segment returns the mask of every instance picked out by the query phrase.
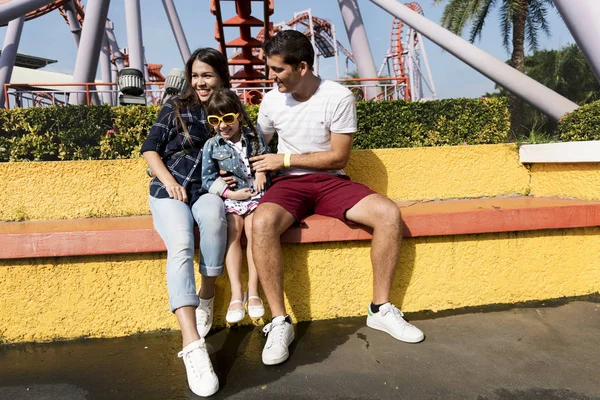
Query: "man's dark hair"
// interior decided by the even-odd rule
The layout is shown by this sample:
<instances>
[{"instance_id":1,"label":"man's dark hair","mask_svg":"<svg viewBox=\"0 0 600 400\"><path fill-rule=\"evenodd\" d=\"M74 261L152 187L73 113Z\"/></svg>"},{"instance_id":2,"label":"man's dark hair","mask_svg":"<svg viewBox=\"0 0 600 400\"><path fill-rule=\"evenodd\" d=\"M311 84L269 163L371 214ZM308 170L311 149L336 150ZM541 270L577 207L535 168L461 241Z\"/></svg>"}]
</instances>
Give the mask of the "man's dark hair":
<instances>
[{"instance_id":1,"label":"man's dark hair","mask_svg":"<svg viewBox=\"0 0 600 400\"><path fill-rule=\"evenodd\" d=\"M301 62L305 61L311 70L313 68L314 58L314 50L311 42L303 33L293 30L282 30L271 39L264 42L262 47L267 57L274 56L281 56L285 63L290 65L295 69Z\"/></svg>"}]
</instances>

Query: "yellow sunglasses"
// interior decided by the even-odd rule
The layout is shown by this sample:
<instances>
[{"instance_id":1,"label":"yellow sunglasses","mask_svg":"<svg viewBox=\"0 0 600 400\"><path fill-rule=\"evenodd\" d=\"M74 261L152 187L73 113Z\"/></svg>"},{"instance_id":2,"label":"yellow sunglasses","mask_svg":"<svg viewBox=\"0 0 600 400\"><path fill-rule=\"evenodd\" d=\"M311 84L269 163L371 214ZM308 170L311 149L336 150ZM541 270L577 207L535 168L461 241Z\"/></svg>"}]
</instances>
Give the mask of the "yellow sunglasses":
<instances>
[{"instance_id":1,"label":"yellow sunglasses","mask_svg":"<svg viewBox=\"0 0 600 400\"><path fill-rule=\"evenodd\" d=\"M221 117L214 115L209 115L207 118L207 122L212 126L216 128L221 124L221 122L225 124L226 125L230 125L234 124L237 120L239 116L239 113L230 113L226 114Z\"/></svg>"}]
</instances>

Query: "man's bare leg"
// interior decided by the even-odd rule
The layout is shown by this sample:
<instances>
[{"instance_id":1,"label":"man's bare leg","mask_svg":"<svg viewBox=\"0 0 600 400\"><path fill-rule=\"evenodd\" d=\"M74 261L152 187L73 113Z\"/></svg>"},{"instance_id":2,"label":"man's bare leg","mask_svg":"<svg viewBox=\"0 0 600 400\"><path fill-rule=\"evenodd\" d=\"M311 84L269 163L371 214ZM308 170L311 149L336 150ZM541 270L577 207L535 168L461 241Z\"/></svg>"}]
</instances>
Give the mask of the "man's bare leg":
<instances>
[{"instance_id":1,"label":"man's bare leg","mask_svg":"<svg viewBox=\"0 0 600 400\"><path fill-rule=\"evenodd\" d=\"M367 326L387 333L398 340L411 343L417 343L424 339L423 333L416 327L403 320L403 314L393 305L389 301L391 288L396 267L398 263L400 246L402 235L402 224L400 212L396 204L387 198L378 194L373 194L366 197L345 213L347 219L373 228L373 235L371 251L371 258L373 270L373 299L369 309L367 320Z\"/></svg>"},{"instance_id":2,"label":"man's bare leg","mask_svg":"<svg viewBox=\"0 0 600 400\"><path fill-rule=\"evenodd\" d=\"M257 208L252 219L252 254L263 290L270 307L273 320L262 329L267 335L267 340L262 353L262 360L265 365L278 365L289 358L289 346L293 341L295 336L291 319L287 315L284 302L283 283L283 258L280 240L281 234L292 225L295 219L292 215L280 206L273 203L263 203Z\"/></svg>"},{"instance_id":3,"label":"man's bare leg","mask_svg":"<svg viewBox=\"0 0 600 400\"><path fill-rule=\"evenodd\" d=\"M283 291L283 257L280 240L281 234L291 226L295 220L294 216L277 204L271 203L262 203L254 212L252 223L252 252L260 282L271 310L272 316L286 316L286 312Z\"/></svg>"},{"instance_id":4,"label":"man's bare leg","mask_svg":"<svg viewBox=\"0 0 600 400\"><path fill-rule=\"evenodd\" d=\"M402 222L400 212L396 204L389 199L379 194L372 194L359 201L356 205L347 211L346 218L351 221L373 228L373 237L371 247L371 259L373 270L373 304L379 304L388 303L394 275L399 259L400 247L402 236Z\"/></svg>"}]
</instances>

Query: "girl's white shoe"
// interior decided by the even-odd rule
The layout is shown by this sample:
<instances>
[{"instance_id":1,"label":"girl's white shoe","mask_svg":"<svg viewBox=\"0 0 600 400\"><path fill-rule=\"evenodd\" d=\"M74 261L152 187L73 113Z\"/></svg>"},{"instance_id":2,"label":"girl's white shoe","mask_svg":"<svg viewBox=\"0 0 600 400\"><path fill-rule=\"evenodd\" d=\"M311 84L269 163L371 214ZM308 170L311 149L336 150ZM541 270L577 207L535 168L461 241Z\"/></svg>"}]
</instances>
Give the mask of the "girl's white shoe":
<instances>
[{"instance_id":1,"label":"girl's white shoe","mask_svg":"<svg viewBox=\"0 0 600 400\"><path fill-rule=\"evenodd\" d=\"M226 316L226 321L231 324L236 323L242 321L245 317L245 311L244 307L246 303L245 295L243 300L231 300ZM242 308L232 310L230 309L233 304L242 304Z\"/></svg>"},{"instance_id":2,"label":"girl's white shoe","mask_svg":"<svg viewBox=\"0 0 600 400\"><path fill-rule=\"evenodd\" d=\"M260 301L261 304L257 306L252 306L248 304L247 309L248 307L248 313L249 317L255 319L260 318L264 315L265 311L263 302L261 298L257 296L249 296L248 300L252 299L256 299Z\"/></svg>"}]
</instances>

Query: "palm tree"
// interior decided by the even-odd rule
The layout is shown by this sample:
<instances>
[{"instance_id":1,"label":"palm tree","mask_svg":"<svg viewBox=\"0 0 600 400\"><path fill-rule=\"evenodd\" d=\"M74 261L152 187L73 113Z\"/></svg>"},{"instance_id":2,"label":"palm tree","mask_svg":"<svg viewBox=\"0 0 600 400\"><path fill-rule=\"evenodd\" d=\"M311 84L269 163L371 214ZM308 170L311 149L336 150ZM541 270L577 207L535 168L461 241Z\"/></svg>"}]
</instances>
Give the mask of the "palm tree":
<instances>
[{"instance_id":1,"label":"palm tree","mask_svg":"<svg viewBox=\"0 0 600 400\"><path fill-rule=\"evenodd\" d=\"M446 28L458 35L462 34L467 23L471 26L469 40L473 43L477 37L481 37L482 31L487 18L495 7L499 6L500 20L504 46L507 51L512 50L510 66L524 73L525 65L525 42L527 42L531 51L538 50L538 35L540 30L550 37L550 31L547 19L549 9L554 7L552 0L434 0L434 6L447 1L442 17L442 25ZM513 134L515 135L522 130L524 114L524 102L515 95L510 95L511 123Z\"/></svg>"}]
</instances>

